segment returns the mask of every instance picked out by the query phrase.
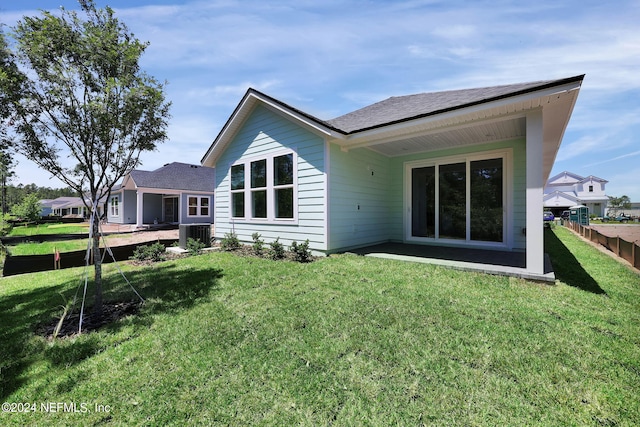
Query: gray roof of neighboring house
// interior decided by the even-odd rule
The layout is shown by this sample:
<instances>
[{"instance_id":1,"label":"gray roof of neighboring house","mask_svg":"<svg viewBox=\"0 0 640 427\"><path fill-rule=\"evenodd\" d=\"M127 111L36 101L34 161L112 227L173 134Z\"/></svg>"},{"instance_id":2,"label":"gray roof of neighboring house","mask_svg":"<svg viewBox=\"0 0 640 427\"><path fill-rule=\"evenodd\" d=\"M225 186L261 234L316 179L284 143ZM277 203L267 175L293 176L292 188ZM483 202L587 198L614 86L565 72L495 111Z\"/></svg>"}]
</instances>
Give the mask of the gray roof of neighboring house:
<instances>
[{"instance_id":1,"label":"gray roof of neighboring house","mask_svg":"<svg viewBox=\"0 0 640 427\"><path fill-rule=\"evenodd\" d=\"M210 192L214 192L215 182L215 169L198 165L186 164L177 162L173 162L165 165L153 171L133 170L130 175L137 187L148 188L180 190Z\"/></svg>"},{"instance_id":2,"label":"gray roof of neighboring house","mask_svg":"<svg viewBox=\"0 0 640 427\"><path fill-rule=\"evenodd\" d=\"M489 87L416 94L403 96L395 96L341 116L327 121L328 124L347 133L356 132L441 113L529 92L561 84L564 80L568 82L584 77L577 76L568 79L556 80L549 80Z\"/></svg>"}]
</instances>

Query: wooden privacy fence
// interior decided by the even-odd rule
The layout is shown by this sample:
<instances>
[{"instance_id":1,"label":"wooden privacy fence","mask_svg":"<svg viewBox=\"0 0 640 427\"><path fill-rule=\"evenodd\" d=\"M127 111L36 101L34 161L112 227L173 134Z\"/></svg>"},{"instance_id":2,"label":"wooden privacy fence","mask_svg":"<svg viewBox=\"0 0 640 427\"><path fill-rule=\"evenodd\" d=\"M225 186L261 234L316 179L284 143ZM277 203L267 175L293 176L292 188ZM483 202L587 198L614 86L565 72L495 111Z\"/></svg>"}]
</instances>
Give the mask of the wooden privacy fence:
<instances>
[{"instance_id":1,"label":"wooden privacy fence","mask_svg":"<svg viewBox=\"0 0 640 427\"><path fill-rule=\"evenodd\" d=\"M619 237L609 237L588 226L584 226L574 222L568 221L564 221L564 225L585 238L595 243L597 243L605 247L621 258L629 262L635 269L640 269L640 247L637 242L629 242Z\"/></svg>"}]
</instances>

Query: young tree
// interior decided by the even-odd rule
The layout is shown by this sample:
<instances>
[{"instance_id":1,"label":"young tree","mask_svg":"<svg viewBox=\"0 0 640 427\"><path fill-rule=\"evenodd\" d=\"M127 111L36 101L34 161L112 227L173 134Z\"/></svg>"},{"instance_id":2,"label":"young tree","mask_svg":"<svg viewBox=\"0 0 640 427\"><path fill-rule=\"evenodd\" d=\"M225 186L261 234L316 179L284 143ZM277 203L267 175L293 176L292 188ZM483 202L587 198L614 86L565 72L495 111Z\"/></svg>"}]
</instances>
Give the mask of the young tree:
<instances>
[{"instance_id":1,"label":"young tree","mask_svg":"<svg viewBox=\"0 0 640 427\"><path fill-rule=\"evenodd\" d=\"M58 178L75 191L88 196L87 208L93 209L100 200L108 199L112 188L127 173L139 165L141 152L153 150L167 139L166 130L168 124L170 103L165 101L163 85L139 69L139 59L148 45L135 38L124 24L115 17L112 8L96 9L93 0L79 0L85 20L75 12L61 9L60 17L45 11L39 17L25 17L13 28L16 45L14 54L26 78L20 88L20 95L13 105L13 124L17 135L16 144L29 159ZM102 285L101 258L99 254L98 215L93 215L92 228L95 276L95 315L102 316Z\"/></svg>"},{"instance_id":2,"label":"young tree","mask_svg":"<svg viewBox=\"0 0 640 427\"><path fill-rule=\"evenodd\" d=\"M41 218L42 207L41 206L40 201L36 193L32 193L27 195L20 204L16 205L12 208L12 214L17 217L23 220L28 221L35 221Z\"/></svg>"},{"instance_id":3,"label":"young tree","mask_svg":"<svg viewBox=\"0 0 640 427\"><path fill-rule=\"evenodd\" d=\"M23 80L23 76L18 70L11 52L8 47L8 45L1 27L0 28L0 172L1 212L3 216L8 212L7 193L7 184L15 174L14 170L16 163L12 155L9 135L7 130L10 126L11 112L12 112L11 105L20 95L19 88Z\"/></svg>"}]
</instances>

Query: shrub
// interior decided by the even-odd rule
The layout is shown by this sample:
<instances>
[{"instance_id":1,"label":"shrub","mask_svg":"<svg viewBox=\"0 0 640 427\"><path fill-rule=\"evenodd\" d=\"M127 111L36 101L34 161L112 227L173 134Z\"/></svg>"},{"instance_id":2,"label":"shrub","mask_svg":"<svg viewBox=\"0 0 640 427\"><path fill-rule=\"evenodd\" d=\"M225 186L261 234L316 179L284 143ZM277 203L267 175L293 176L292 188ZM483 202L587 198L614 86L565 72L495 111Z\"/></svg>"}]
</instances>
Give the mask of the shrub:
<instances>
[{"instance_id":1,"label":"shrub","mask_svg":"<svg viewBox=\"0 0 640 427\"><path fill-rule=\"evenodd\" d=\"M9 234L12 230L13 228L13 224L8 220L13 217L9 215L3 215L0 219L0 236L5 236Z\"/></svg>"},{"instance_id":2,"label":"shrub","mask_svg":"<svg viewBox=\"0 0 640 427\"><path fill-rule=\"evenodd\" d=\"M270 243L270 255L271 259L275 260L279 260L284 258L285 256L285 249L283 244L279 242L279 236L276 240Z\"/></svg>"},{"instance_id":3,"label":"shrub","mask_svg":"<svg viewBox=\"0 0 640 427\"><path fill-rule=\"evenodd\" d=\"M262 255L264 247L264 241L260 239L261 237L262 236L258 233L256 232L252 234L252 238L254 242L252 246L255 255L260 256Z\"/></svg>"},{"instance_id":4,"label":"shrub","mask_svg":"<svg viewBox=\"0 0 640 427\"><path fill-rule=\"evenodd\" d=\"M311 257L311 252L309 249L309 241L307 238L303 243L299 244L295 241L293 241L290 247L290 252L294 255L294 260L300 262L305 263L310 261Z\"/></svg>"},{"instance_id":5,"label":"shrub","mask_svg":"<svg viewBox=\"0 0 640 427\"><path fill-rule=\"evenodd\" d=\"M157 242L149 245L145 245L137 246L133 254L130 258L137 261L144 261L148 260L153 262L162 261L166 259L166 249L161 243Z\"/></svg>"},{"instance_id":6,"label":"shrub","mask_svg":"<svg viewBox=\"0 0 640 427\"><path fill-rule=\"evenodd\" d=\"M236 250L240 248L241 244L237 236L234 232L229 233L225 233L225 234L221 241L221 247L223 250L230 251Z\"/></svg>"},{"instance_id":7,"label":"shrub","mask_svg":"<svg viewBox=\"0 0 640 427\"><path fill-rule=\"evenodd\" d=\"M198 239L188 238L186 248L189 251L190 255L197 255L201 254L202 250L205 246L205 244Z\"/></svg>"}]
</instances>

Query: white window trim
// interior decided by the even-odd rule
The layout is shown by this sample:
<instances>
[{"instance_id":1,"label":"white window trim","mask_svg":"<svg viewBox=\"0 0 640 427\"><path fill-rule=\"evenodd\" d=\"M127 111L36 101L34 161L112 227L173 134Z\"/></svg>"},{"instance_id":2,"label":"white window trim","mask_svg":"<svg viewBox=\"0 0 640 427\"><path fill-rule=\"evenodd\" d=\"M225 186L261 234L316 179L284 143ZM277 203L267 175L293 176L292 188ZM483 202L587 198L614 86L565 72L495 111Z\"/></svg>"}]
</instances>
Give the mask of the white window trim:
<instances>
[{"instance_id":1,"label":"white window trim","mask_svg":"<svg viewBox=\"0 0 640 427\"><path fill-rule=\"evenodd\" d=\"M405 171L404 182L404 228L405 242L435 243L456 246L470 246L504 248L512 248L514 244L513 227L513 212L512 191L513 169L513 152L512 148L470 153L463 155L452 156L404 162ZM466 227L467 235L466 239L450 239L413 236L411 228L412 220L411 216L412 184L412 169L418 167L438 166L466 162L467 174L466 207L467 211L466 216L467 223ZM488 242L471 240L469 236L470 224L469 212L470 208L469 173L470 162L480 160L492 159L493 158L503 158L503 242ZM436 209L436 230L438 227L438 209ZM436 203L439 204L438 192L436 190ZM436 173L436 186L438 186L438 178Z\"/></svg>"},{"instance_id":2,"label":"white window trim","mask_svg":"<svg viewBox=\"0 0 640 427\"><path fill-rule=\"evenodd\" d=\"M212 211L211 200L211 196L201 195L197 195L193 194L191 195L187 195L187 218L210 218ZM191 215L189 211L192 206L190 204L190 198L196 198L197 202L196 209L197 215ZM202 208L204 207L202 204L202 199L206 199L205 198L209 200L207 207L209 211L209 214L205 215L202 214Z\"/></svg>"},{"instance_id":3,"label":"white window trim","mask_svg":"<svg viewBox=\"0 0 640 427\"><path fill-rule=\"evenodd\" d=\"M113 195L110 197L109 208L109 212L111 217L118 218L120 217L120 196L118 195ZM114 213L114 206L116 211L116 213ZM117 201L116 202L115 206L114 205L114 201Z\"/></svg>"},{"instance_id":4,"label":"white window trim","mask_svg":"<svg viewBox=\"0 0 640 427\"><path fill-rule=\"evenodd\" d=\"M228 169L229 189L229 218L235 222L259 224L289 224L293 225L298 224L298 162L296 150L279 150L268 154L249 157L245 158L230 165ZM294 167L293 176L293 184L282 185L274 186L274 158L291 154ZM275 213L275 189L293 188L293 218L276 218ZM252 218L253 209L251 193L259 190L267 190L267 218ZM255 189L251 188L251 163L262 160L266 160L266 180L267 186ZM244 165L244 189L235 190L231 190L231 167L239 165ZM232 216L233 210L233 194L244 192L244 217L236 217Z\"/></svg>"}]
</instances>

